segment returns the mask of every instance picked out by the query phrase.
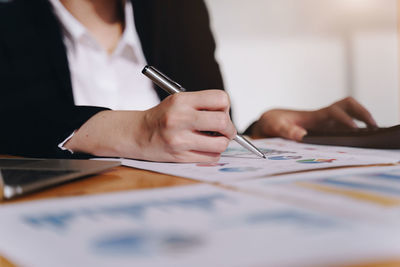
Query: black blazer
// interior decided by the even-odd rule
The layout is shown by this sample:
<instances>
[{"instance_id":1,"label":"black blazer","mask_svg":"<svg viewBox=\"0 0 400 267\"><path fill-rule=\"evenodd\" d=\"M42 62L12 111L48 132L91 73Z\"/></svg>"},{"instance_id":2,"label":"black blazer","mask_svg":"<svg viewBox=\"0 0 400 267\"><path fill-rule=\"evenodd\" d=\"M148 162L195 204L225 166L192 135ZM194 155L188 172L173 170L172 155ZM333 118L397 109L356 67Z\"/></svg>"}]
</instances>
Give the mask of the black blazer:
<instances>
[{"instance_id":1,"label":"black blazer","mask_svg":"<svg viewBox=\"0 0 400 267\"><path fill-rule=\"evenodd\" d=\"M12 0L0 5L0 154L14 154L37 157L72 157L69 153L60 150L57 145L92 116L106 108L100 107L74 106L68 62L59 23L53 12L48 0ZM144 54L148 63L155 66L183 85L187 89L193 91L211 88L224 88L218 65L214 59L215 44L209 25L209 17L203 0L132 0L136 28L141 42ZM166 98L166 93L155 87L160 99Z\"/></svg>"}]
</instances>

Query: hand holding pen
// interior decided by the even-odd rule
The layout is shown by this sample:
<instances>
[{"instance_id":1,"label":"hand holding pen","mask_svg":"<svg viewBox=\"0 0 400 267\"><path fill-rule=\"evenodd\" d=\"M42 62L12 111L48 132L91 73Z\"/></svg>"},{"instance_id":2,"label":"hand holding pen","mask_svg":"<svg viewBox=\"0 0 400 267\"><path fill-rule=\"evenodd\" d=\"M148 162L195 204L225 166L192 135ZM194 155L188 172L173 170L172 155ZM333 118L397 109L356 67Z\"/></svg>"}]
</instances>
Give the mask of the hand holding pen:
<instances>
[{"instance_id":1,"label":"hand holding pen","mask_svg":"<svg viewBox=\"0 0 400 267\"><path fill-rule=\"evenodd\" d=\"M73 151L104 157L120 157L162 162L214 162L219 160L221 153L225 151L232 139L239 140L234 126L229 115L230 104L227 94L221 90L206 90L197 92L176 93L168 97L152 108L143 111L137 110L120 111L116 110L105 110L97 113L84 123L67 142L64 147ZM174 84L169 84L174 88L181 88ZM210 135L209 132L218 133L218 135Z\"/></svg>"},{"instance_id":2,"label":"hand holding pen","mask_svg":"<svg viewBox=\"0 0 400 267\"><path fill-rule=\"evenodd\" d=\"M145 75L161 88L167 92L172 95L185 91L183 87L169 78L158 70L151 66L146 66L142 72ZM242 146L259 157L266 158L265 155L246 139L242 136L235 133L234 140ZM216 124L210 124L209 127L211 128L196 129L201 132L213 132L221 135L220 136L224 136L230 137L229 133L225 135L224 131L226 127L220 126L222 119L220 122L216 122ZM226 113L225 114L229 116L229 105L222 105L226 102L227 96L225 93L224 97L225 101L220 101L223 103L220 103L221 107L225 107L221 110ZM205 110L202 111L207 111L207 105L205 101L200 105L204 105ZM233 125L229 118L229 122L230 129ZM226 118L224 115L224 125L225 125ZM218 105L218 101L212 101L216 103L213 103ZM218 135L212 135L217 137ZM217 116L217 114L214 115Z\"/></svg>"}]
</instances>

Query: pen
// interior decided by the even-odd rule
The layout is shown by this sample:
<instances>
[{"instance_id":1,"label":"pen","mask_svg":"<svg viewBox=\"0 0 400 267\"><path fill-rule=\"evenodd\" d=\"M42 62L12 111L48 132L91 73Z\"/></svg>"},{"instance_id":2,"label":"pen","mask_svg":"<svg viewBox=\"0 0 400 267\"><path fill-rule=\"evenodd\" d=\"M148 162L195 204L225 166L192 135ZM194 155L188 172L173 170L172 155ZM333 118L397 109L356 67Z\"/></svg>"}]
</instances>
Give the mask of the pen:
<instances>
[{"instance_id":1,"label":"pen","mask_svg":"<svg viewBox=\"0 0 400 267\"><path fill-rule=\"evenodd\" d=\"M145 66L141 72L161 88L170 94L175 94L186 90L179 84L172 80L168 77L153 67L151 66ZM265 159L267 157L249 141L242 136L237 134L234 139L235 141L243 147L256 155Z\"/></svg>"}]
</instances>

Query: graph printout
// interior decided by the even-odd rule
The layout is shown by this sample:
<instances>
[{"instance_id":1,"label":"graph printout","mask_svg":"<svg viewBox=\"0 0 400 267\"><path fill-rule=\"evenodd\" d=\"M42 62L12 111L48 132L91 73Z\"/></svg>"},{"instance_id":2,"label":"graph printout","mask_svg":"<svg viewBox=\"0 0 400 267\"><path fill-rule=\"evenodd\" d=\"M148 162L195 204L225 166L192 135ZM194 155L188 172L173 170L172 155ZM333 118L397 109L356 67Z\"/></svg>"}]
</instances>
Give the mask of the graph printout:
<instances>
[{"instance_id":1,"label":"graph printout","mask_svg":"<svg viewBox=\"0 0 400 267\"><path fill-rule=\"evenodd\" d=\"M400 166L392 166L390 167L373 167L350 169L324 171L309 173L304 173L279 176L275 178L265 178L248 181L237 182L230 184L235 187L247 191L255 192L288 200L298 203L302 203L312 207L319 207L339 210L342 212L346 212L352 216L359 215L364 215L369 220L384 222L389 224L400 225Z\"/></svg>"},{"instance_id":2,"label":"graph printout","mask_svg":"<svg viewBox=\"0 0 400 267\"><path fill-rule=\"evenodd\" d=\"M20 266L46 267L63 266L175 266L313 266L340 265L364 262L374 262L397 256L400 249L400 233L398 228L333 215L327 211L323 213L278 202L271 199L257 198L246 194L221 189L207 185L197 185L163 189L125 192L103 195L57 199L17 204L4 205L0 207L0 254L4 256Z\"/></svg>"},{"instance_id":3,"label":"graph printout","mask_svg":"<svg viewBox=\"0 0 400 267\"><path fill-rule=\"evenodd\" d=\"M215 182L227 182L284 173L337 167L389 163L396 163L400 161L400 152L394 152L372 149L366 149L313 145L303 144L277 138L256 140L252 142L267 156L267 159L262 159L251 153L233 141L217 163L191 164L163 163L123 159L121 161L123 165L143 169L189 178L202 181Z\"/></svg>"}]
</instances>

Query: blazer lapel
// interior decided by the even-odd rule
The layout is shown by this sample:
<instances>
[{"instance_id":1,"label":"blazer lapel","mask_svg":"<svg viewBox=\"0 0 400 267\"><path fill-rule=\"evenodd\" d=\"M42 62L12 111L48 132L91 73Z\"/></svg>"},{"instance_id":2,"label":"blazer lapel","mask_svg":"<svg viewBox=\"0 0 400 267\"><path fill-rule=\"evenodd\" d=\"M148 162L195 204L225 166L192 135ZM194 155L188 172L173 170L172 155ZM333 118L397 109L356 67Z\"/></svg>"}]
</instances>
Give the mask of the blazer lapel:
<instances>
[{"instance_id":1,"label":"blazer lapel","mask_svg":"<svg viewBox=\"0 0 400 267\"><path fill-rule=\"evenodd\" d=\"M36 62L44 68L49 68L51 75L55 77L57 88L53 88L57 91L57 95L62 98L60 102L69 103L73 102L72 88L69 67L61 30L60 25L53 12L50 3L46 0L24 0L20 2L24 6L19 10L20 14L19 19L23 19L20 31L25 31L24 34L19 35L25 37L30 36L29 40L20 40L20 42L31 42L32 49L37 49L36 53L39 54L44 62ZM20 46L23 47L27 47L26 44ZM14 37L18 38L18 34ZM13 44L18 43L14 41Z\"/></svg>"}]
</instances>

